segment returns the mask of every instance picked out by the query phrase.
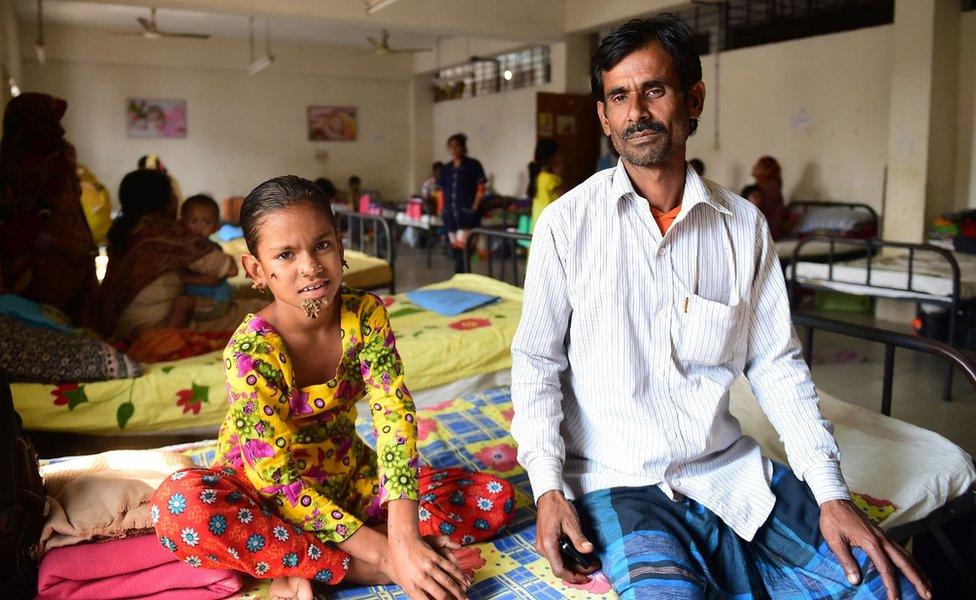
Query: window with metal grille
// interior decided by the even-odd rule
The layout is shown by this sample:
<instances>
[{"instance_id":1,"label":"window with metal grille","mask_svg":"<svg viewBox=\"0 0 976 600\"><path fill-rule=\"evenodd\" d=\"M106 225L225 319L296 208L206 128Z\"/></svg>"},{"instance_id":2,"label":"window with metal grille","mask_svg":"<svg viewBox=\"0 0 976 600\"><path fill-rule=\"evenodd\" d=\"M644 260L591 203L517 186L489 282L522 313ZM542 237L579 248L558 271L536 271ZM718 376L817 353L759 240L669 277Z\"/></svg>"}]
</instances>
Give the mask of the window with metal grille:
<instances>
[{"instance_id":1,"label":"window with metal grille","mask_svg":"<svg viewBox=\"0 0 976 600\"><path fill-rule=\"evenodd\" d=\"M893 23L894 0L694 0L690 3L673 10L676 15L694 28L698 34L699 50L703 55L718 50L724 51ZM965 3L976 0L961 0Z\"/></svg>"},{"instance_id":2,"label":"window with metal grille","mask_svg":"<svg viewBox=\"0 0 976 600\"><path fill-rule=\"evenodd\" d=\"M551 59L549 46L541 45L492 56L474 56L469 63L439 69L433 81L434 102L474 97L527 87L544 85L551 81Z\"/></svg>"}]
</instances>

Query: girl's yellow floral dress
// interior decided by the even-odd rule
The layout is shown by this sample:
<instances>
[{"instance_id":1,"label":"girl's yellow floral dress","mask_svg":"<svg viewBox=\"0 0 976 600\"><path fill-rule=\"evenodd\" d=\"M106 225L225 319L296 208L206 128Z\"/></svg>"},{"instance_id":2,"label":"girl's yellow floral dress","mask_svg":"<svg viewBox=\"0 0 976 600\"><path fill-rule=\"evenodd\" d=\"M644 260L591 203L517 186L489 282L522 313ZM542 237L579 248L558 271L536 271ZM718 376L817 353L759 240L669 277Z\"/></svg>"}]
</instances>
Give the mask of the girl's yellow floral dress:
<instances>
[{"instance_id":1,"label":"girl's yellow floral dress","mask_svg":"<svg viewBox=\"0 0 976 600\"><path fill-rule=\"evenodd\" d=\"M349 557L333 545L345 540L364 524L385 521L385 502L394 499L418 500L421 532L446 534L462 544L489 538L512 517L513 492L509 483L488 475L457 469L420 469L415 412L385 307L373 294L343 289L338 296L343 354L334 377L325 383L297 388L286 344L272 326L259 315L248 315L233 336L224 353L230 407L220 430L216 468L177 472L156 491L151 512L160 542L190 564L238 569L263 578L296 575L336 584L348 569ZM376 439L376 453L356 434L357 401L368 400Z\"/></svg>"}]
</instances>

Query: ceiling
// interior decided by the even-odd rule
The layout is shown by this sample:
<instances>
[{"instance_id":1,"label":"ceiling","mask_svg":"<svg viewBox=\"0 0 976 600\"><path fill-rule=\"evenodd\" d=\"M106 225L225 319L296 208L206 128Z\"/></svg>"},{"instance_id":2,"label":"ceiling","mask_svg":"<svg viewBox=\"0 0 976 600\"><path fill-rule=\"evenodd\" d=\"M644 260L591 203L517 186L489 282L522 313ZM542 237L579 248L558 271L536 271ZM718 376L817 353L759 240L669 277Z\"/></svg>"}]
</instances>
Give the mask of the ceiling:
<instances>
[{"instance_id":1,"label":"ceiling","mask_svg":"<svg viewBox=\"0 0 976 600\"><path fill-rule=\"evenodd\" d=\"M137 31L139 27L136 17L149 17L149 9L140 6L108 4L69 0L43 0L44 25L51 25ZM272 41L306 42L368 48L367 36L380 37L380 26L372 27L305 17L269 16ZM219 37L246 38L249 34L248 17L243 15L200 12L178 9L160 8L157 12L157 26L164 31L203 33ZM389 45L393 48L430 48L436 44L435 35L391 29ZM28 23L37 23L37 0L14 0L18 19ZM259 40L263 41L265 23L263 16L255 19L255 27Z\"/></svg>"}]
</instances>

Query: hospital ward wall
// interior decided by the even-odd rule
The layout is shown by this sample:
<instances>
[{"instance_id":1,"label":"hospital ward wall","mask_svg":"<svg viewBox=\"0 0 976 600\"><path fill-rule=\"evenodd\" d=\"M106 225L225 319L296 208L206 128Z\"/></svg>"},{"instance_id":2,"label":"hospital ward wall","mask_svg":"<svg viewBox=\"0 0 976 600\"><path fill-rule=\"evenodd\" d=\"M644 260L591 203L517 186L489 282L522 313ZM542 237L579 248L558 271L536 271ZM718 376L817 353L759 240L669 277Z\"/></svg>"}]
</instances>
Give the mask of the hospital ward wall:
<instances>
[{"instance_id":1,"label":"hospital ward wall","mask_svg":"<svg viewBox=\"0 0 976 600\"><path fill-rule=\"evenodd\" d=\"M122 176L134 167L141 154L159 153L186 195L206 191L219 198L247 192L266 178L289 173L311 178L327 175L343 191L349 174L360 174L367 189L378 189L387 199L403 199L411 192L409 89L413 66L409 57L376 58L351 49L312 44L274 44L275 64L254 76L247 73L248 53L246 40L219 38L207 40L148 40L115 36L105 31L50 27L47 31L48 62L39 66L30 47L23 49L25 90L45 92L67 99L69 107L64 122L68 139L76 146L79 160L93 170L115 196ZM187 137L182 139L127 139L124 114L126 98L141 98L185 99L187 103ZM351 106L358 108L358 135L355 142L325 142L308 140L306 113L308 105ZM34 39L34 32L22 25L22 46Z\"/></svg>"},{"instance_id":2,"label":"hospital ward wall","mask_svg":"<svg viewBox=\"0 0 976 600\"><path fill-rule=\"evenodd\" d=\"M447 161L449 157L446 147L447 137L460 131L468 135L469 154L481 162L492 183L494 190L500 194L524 197L527 181L527 165L532 159L536 137L536 92L566 92L565 43L551 44L552 77L550 83L544 86L527 88L469 98L439 102L433 105L433 160Z\"/></svg>"},{"instance_id":3,"label":"hospital ward wall","mask_svg":"<svg viewBox=\"0 0 976 600\"><path fill-rule=\"evenodd\" d=\"M698 132L689 142L688 156L703 158L707 168L706 177L737 191L751 181L751 168L759 156L773 155L782 165L785 199L861 202L880 210L888 140L888 113L891 70L891 27L883 26L731 51L720 55L718 80L715 71L715 54L703 57L703 73L707 92L704 111Z\"/></svg>"}]
</instances>

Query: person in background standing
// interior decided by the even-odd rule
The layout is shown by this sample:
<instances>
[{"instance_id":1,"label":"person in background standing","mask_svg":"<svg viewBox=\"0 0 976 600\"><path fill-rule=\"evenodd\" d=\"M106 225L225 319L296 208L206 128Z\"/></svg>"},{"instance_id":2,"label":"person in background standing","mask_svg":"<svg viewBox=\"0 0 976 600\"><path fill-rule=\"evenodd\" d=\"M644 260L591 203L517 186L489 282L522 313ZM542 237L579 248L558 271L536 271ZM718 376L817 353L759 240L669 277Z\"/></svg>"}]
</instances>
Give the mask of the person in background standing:
<instances>
[{"instance_id":1,"label":"person in background standing","mask_svg":"<svg viewBox=\"0 0 976 600\"><path fill-rule=\"evenodd\" d=\"M444 204L441 215L452 247L457 272L463 272L463 250L465 246L468 231L481 225L480 205L485 194L487 178L480 162L467 156L467 136L461 132L448 137L447 145L452 158L443 168L439 182L443 194Z\"/></svg>"},{"instance_id":2,"label":"person in background standing","mask_svg":"<svg viewBox=\"0 0 976 600\"><path fill-rule=\"evenodd\" d=\"M528 165L529 175L529 182L527 190L527 196L532 199L532 210L529 230L530 234L535 223L544 209L565 192L560 174L562 161L558 153L558 145L554 139L540 139L536 144L533 161Z\"/></svg>"},{"instance_id":3,"label":"person in background standing","mask_svg":"<svg viewBox=\"0 0 976 600\"><path fill-rule=\"evenodd\" d=\"M356 175L351 175L348 180L348 186L350 190L349 202L351 211L355 212L359 210L359 199L362 189L361 178Z\"/></svg>"}]
</instances>

